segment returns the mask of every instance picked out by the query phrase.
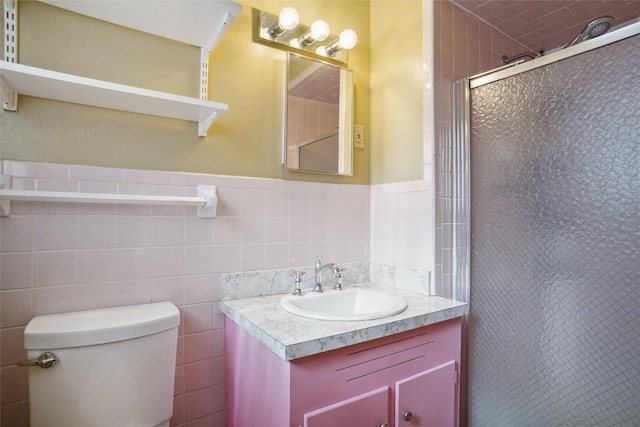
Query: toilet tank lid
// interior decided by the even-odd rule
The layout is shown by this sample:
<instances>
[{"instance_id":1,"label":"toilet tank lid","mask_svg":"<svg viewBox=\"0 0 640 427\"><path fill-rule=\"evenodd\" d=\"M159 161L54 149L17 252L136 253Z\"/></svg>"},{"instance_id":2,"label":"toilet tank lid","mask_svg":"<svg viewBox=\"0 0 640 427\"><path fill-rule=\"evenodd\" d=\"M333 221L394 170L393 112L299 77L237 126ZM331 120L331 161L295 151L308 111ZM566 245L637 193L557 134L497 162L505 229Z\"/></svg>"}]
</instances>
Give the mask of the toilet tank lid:
<instances>
[{"instance_id":1,"label":"toilet tank lid","mask_svg":"<svg viewBox=\"0 0 640 427\"><path fill-rule=\"evenodd\" d=\"M115 342L149 335L178 327L180 322L180 315L176 306L170 302L153 303L91 310L57 314L36 316L29 323L24 332L24 347L28 350L41 350L61 348L78 347Z\"/></svg>"}]
</instances>

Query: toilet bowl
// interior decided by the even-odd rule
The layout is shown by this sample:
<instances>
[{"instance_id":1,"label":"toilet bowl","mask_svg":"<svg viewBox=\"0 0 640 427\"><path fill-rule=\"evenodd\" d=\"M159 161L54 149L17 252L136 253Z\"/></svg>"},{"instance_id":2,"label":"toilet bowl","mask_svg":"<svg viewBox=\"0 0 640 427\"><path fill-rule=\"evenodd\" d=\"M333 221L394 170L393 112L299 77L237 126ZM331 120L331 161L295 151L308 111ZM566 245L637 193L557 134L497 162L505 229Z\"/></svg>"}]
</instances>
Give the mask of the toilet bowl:
<instances>
[{"instance_id":1,"label":"toilet bowl","mask_svg":"<svg viewBox=\"0 0 640 427\"><path fill-rule=\"evenodd\" d=\"M180 318L178 309L170 302L155 303L33 317L24 331L24 344L29 359L19 364L28 367L28 375L31 427L145 427L168 426L172 415L178 329Z\"/></svg>"}]
</instances>

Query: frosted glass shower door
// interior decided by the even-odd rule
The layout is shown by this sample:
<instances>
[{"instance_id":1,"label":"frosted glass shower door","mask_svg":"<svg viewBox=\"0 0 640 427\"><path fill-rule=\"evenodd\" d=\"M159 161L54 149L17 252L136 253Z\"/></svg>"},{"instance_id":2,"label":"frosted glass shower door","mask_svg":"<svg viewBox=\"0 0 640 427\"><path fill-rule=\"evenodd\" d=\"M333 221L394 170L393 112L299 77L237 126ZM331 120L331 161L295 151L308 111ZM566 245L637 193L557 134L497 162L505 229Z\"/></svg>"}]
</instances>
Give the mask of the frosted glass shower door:
<instances>
[{"instance_id":1,"label":"frosted glass shower door","mask_svg":"<svg viewBox=\"0 0 640 427\"><path fill-rule=\"evenodd\" d=\"M470 148L471 240L469 344L469 422L472 427L559 426L640 426L640 35L548 65L471 90L471 137Z\"/></svg>"}]
</instances>

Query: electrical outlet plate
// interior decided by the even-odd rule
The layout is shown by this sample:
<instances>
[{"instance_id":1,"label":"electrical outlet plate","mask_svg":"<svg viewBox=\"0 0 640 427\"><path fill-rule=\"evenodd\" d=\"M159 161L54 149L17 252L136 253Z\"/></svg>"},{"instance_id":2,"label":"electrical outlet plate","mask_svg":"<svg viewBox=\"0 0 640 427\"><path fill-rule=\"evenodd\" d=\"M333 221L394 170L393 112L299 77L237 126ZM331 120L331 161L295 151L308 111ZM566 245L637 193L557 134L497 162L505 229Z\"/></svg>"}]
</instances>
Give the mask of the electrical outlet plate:
<instances>
[{"instance_id":1,"label":"electrical outlet plate","mask_svg":"<svg viewBox=\"0 0 640 427\"><path fill-rule=\"evenodd\" d=\"M359 148L363 149L364 147L364 126L360 125L354 125L354 148Z\"/></svg>"}]
</instances>

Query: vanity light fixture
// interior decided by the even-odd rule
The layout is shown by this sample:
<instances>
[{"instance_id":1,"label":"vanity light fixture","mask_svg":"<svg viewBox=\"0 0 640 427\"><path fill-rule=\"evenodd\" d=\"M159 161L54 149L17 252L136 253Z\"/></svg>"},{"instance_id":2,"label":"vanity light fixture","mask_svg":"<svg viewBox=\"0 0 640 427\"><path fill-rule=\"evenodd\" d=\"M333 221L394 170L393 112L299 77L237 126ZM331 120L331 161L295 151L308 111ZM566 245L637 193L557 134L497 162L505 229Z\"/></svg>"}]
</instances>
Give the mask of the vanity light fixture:
<instances>
[{"instance_id":1,"label":"vanity light fixture","mask_svg":"<svg viewBox=\"0 0 640 427\"><path fill-rule=\"evenodd\" d=\"M345 29L340 35L339 39L327 46L323 46L318 49L317 53L323 55L330 56L328 57L334 56L336 52L343 49L347 50L351 49L356 45L357 41L357 35L354 31L350 29Z\"/></svg>"},{"instance_id":2,"label":"vanity light fixture","mask_svg":"<svg viewBox=\"0 0 640 427\"><path fill-rule=\"evenodd\" d=\"M257 9L253 9L254 21L254 41L270 46L293 52L303 51L307 56L331 62L347 63L347 51L355 46L357 39L356 33L352 30L344 30L339 37L331 34L328 23L323 20L317 20L310 26L299 23L299 15L293 7L284 7L277 16Z\"/></svg>"},{"instance_id":3,"label":"vanity light fixture","mask_svg":"<svg viewBox=\"0 0 640 427\"><path fill-rule=\"evenodd\" d=\"M278 17L278 21L269 29L267 33L271 38L275 39L285 31L294 29L298 26L299 22L299 17L298 13L294 8L290 7L284 7L281 11Z\"/></svg>"}]
</instances>

